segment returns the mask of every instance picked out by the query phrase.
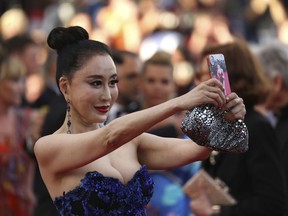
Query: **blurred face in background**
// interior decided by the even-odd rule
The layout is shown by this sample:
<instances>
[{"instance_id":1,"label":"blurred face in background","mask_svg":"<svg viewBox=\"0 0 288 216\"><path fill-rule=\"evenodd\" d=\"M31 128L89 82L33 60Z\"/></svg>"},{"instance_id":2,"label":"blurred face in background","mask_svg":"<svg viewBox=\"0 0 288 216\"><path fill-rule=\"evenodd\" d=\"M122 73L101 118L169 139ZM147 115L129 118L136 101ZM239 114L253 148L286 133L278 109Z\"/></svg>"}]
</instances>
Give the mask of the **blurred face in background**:
<instances>
[{"instance_id":1,"label":"blurred face in background","mask_svg":"<svg viewBox=\"0 0 288 216\"><path fill-rule=\"evenodd\" d=\"M31 44L27 46L19 56L21 60L22 60L26 67L27 73L28 76L35 73L39 73L41 69L41 64L39 60L40 55L41 55L39 46L34 44Z\"/></svg>"},{"instance_id":2,"label":"blurred face in background","mask_svg":"<svg viewBox=\"0 0 288 216\"><path fill-rule=\"evenodd\" d=\"M119 82L117 86L118 86L119 94L117 102L124 106L128 105L132 102L138 99L139 91L138 87L139 83L139 78L141 70L141 63L140 61L137 57L133 57L127 55L123 57L124 61L124 63L120 65L116 65Z\"/></svg>"},{"instance_id":3,"label":"blurred face in background","mask_svg":"<svg viewBox=\"0 0 288 216\"><path fill-rule=\"evenodd\" d=\"M1 105L6 107L7 108L20 105L21 103L22 97L25 87L24 78L25 72L24 67L18 59L13 58L9 58L1 62L0 68L0 101Z\"/></svg>"},{"instance_id":4,"label":"blurred face in background","mask_svg":"<svg viewBox=\"0 0 288 216\"><path fill-rule=\"evenodd\" d=\"M144 107L149 107L157 105L166 101L170 99L174 96L175 90L175 86L173 78L172 69L172 68L166 65L150 64L149 63L143 72L141 83L141 93L143 97L143 103Z\"/></svg>"},{"instance_id":5,"label":"blurred face in background","mask_svg":"<svg viewBox=\"0 0 288 216\"><path fill-rule=\"evenodd\" d=\"M278 75L271 81L273 87L266 102L266 104L267 108L274 111L275 112L277 112L282 108L288 105L288 88L285 84L283 80L283 78Z\"/></svg>"},{"instance_id":6,"label":"blurred face in background","mask_svg":"<svg viewBox=\"0 0 288 216\"><path fill-rule=\"evenodd\" d=\"M24 92L24 78L23 80L20 76L19 78L14 78L4 79L0 81L0 103L3 104L8 107L16 106L20 105L23 92Z\"/></svg>"},{"instance_id":7,"label":"blurred face in background","mask_svg":"<svg viewBox=\"0 0 288 216\"><path fill-rule=\"evenodd\" d=\"M206 58L203 58L200 63L199 66L198 71L197 69L195 83L197 85L211 78L211 75L208 67L207 60Z\"/></svg>"}]
</instances>

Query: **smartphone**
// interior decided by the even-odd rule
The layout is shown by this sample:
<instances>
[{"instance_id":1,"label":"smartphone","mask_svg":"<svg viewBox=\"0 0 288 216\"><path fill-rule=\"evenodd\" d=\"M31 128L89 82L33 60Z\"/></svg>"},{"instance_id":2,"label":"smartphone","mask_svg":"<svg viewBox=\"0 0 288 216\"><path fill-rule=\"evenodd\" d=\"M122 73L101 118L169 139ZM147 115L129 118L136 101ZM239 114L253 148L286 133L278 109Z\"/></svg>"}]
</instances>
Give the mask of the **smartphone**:
<instances>
[{"instance_id":1,"label":"smartphone","mask_svg":"<svg viewBox=\"0 0 288 216\"><path fill-rule=\"evenodd\" d=\"M212 77L217 79L222 83L224 90L225 95L229 95L231 92L230 83L229 81L227 69L224 56L223 54L212 54L207 56L208 67Z\"/></svg>"}]
</instances>

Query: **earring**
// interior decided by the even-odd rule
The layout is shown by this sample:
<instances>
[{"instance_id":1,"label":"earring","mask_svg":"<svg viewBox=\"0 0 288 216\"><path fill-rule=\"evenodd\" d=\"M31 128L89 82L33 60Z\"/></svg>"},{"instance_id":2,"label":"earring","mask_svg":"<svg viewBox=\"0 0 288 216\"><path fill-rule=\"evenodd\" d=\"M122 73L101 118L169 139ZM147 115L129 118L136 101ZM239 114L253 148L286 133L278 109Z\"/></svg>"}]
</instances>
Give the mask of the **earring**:
<instances>
[{"instance_id":1,"label":"earring","mask_svg":"<svg viewBox=\"0 0 288 216\"><path fill-rule=\"evenodd\" d=\"M71 120L70 105L70 100L68 100L67 103L67 110L66 108L67 114L67 125L68 129L67 130L67 134L71 134Z\"/></svg>"}]
</instances>

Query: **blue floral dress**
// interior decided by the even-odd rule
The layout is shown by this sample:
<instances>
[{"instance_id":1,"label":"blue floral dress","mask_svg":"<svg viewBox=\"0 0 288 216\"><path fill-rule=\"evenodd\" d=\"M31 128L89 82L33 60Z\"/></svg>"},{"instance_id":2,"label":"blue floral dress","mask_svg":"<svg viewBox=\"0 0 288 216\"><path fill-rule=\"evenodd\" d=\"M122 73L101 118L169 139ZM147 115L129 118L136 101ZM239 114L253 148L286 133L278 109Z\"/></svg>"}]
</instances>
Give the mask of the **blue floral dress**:
<instances>
[{"instance_id":1,"label":"blue floral dress","mask_svg":"<svg viewBox=\"0 0 288 216\"><path fill-rule=\"evenodd\" d=\"M101 216L123 216L146 216L146 207L149 202L153 192L153 181L144 164L134 175L132 179L126 184L121 183L118 179L111 177L106 177L96 171L86 173L85 177L81 180L81 184L77 187L59 197L55 197L54 203L61 216Z\"/></svg>"}]
</instances>

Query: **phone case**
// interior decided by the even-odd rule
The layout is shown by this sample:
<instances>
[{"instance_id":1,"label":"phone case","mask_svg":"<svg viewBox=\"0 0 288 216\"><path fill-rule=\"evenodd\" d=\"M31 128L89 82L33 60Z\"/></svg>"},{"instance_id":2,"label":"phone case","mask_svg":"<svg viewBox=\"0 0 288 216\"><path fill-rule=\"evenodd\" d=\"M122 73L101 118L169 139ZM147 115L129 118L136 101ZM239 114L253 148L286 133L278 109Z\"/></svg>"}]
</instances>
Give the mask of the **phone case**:
<instances>
[{"instance_id":1,"label":"phone case","mask_svg":"<svg viewBox=\"0 0 288 216\"><path fill-rule=\"evenodd\" d=\"M224 56L223 54L210 54L212 55L208 55L207 59L209 70L211 74L212 77L218 79L222 84L224 88L224 91L225 95L229 95L231 92L230 83L229 81L227 69Z\"/></svg>"}]
</instances>

